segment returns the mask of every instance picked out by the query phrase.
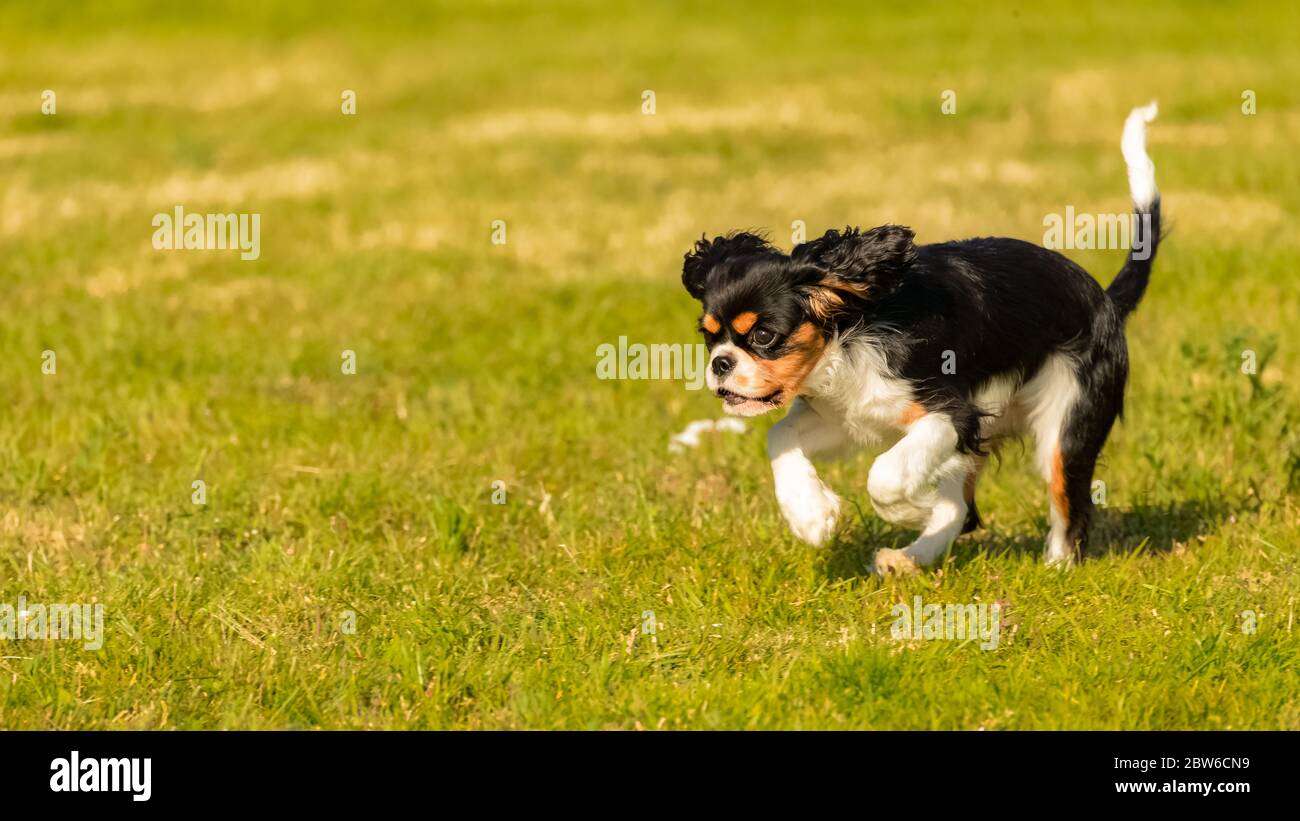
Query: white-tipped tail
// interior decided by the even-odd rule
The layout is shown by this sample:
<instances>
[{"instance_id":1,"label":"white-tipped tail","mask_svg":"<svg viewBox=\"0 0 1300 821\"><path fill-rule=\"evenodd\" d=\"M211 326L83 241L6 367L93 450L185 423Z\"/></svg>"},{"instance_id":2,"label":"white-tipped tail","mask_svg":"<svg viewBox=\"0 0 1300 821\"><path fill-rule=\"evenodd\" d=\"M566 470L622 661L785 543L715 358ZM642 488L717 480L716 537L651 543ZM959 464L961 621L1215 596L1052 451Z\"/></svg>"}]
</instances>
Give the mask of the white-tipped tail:
<instances>
[{"instance_id":1,"label":"white-tipped tail","mask_svg":"<svg viewBox=\"0 0 1300 821\"><path fill-rule=\"evenodd\" d=\"M1124 265L1106 291L1121 318L1130 315L1141 300L1148 285L1161 230L1161 204L1155 181L1155 167L1146 151L1146 124L1156 117L1157 107L1154 101L1146 106L1133 109L1125 123L1121 146L1127 166L1131 194L1135 211L1133 223L1133 244Z\"/></svg>"},{"instance_id":2,"label":"white-tipped tail","mask_svg":"<svg viewBox=\"0 0 1300 821\"><path fill-rule=\"evenodd\" d=\"M1147 105L1134 108L1126 120L1121 143L1122 152L1127 165L1131 195L1136 208L1139 212L1148 212L1158 196L1155 179L1155 166L1146 151L1146 123L1153 121L1158 113L1157 103L1153 101Z\"/></svg>"}]
</instances>

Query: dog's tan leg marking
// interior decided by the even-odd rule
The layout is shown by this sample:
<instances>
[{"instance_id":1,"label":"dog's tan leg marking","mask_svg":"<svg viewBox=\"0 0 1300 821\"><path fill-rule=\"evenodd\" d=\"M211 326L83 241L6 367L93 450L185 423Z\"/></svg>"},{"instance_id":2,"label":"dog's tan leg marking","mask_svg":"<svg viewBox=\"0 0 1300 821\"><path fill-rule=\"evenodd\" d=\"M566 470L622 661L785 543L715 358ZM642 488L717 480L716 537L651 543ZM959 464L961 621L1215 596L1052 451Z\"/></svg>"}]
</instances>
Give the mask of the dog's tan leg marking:
<instances>
[{"instance_id":1,"label":"dog's tan leg marking","mask_svg":"<svg viewBox=\"0 0 1300 821\"><path fill-rule=\"evenodd\" d=\"M899 426L905 429L908 428L914 423L926 415L928 411L919 403L913 403L904 411L899 420Z\"/></svg>"},{"instance_id":2,"label":"dog's tan leg marking","mask_svg":"<svg viewBox=\"0 0 1300 821\"><path fill-rule=\"evenodd\" d=\"M1062 454L1059 444L1054 448L1050 470L1050 491L1052 502L1060 519L1068 528L1070 511L1068 497L1066 491L1066 481Z\"/></svg>"}]
</instances>

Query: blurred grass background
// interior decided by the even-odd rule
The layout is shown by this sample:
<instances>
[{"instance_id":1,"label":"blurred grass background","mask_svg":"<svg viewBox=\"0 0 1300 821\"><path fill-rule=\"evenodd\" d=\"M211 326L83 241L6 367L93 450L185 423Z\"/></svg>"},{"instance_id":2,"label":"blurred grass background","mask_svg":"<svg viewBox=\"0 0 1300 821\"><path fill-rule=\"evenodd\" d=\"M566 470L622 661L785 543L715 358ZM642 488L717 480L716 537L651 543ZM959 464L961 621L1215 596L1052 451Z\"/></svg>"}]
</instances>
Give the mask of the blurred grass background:
<instances>
[{"instance_id":1,"label":"blurred grass background","mask_svg":"<svg viewBox=\"0 0 1300 821\"><path fill-rule=\"evenodd\" d=\"M1300 727L1295 616L1300 449L1296 426L1300 89L1294 3L1021 4L1017 6L561 3L385 4L104 2L0 5L0 283L0 602L105 602L106 648L0 640L0 727L982 727ZM813 551L788 535L772 497L761 420L747 436L717 436L682 456L667 453L668 437L694 419L719 415L715 400L671 382L598 382L594 350L607 341L692 342L697 308L679 285L681 253L702 233L757 226L788 246L790 228L905 222L925 241L994 233L1041 241L1045 213L1128 210L1118 132L1130 107L1156 98L1162 109L1149 137L1171 233L1129 334L1134 363L1127 421L1113 434L1100 472L1109 493L1088 564L1065 576L1039 568L1046 495L1023 455L1014 453L979 488L988 528L958 541L948 566L924 578L884 587L863 575L872 551L911 539L874 519L865 496L866 458L826 468L830 483L865 512L834 549ZM1001 600L1008 608L1002 647L890 641L891 607L920 593L935 604ZM189 212L260 212L262 258L242 263L234 252L154 251L150 219L181 204ZM1071 253L1105 282L1122 264L1117 250ZM357 115L340 114L342 90L356 90ZM340 373L341 351L357 352L358 374ZM57 92L57 115L40 113L42 90ZM1239 370L1246 349L1263 364L1252 378ZM190 503L194 479L208 483L208 504ZM41 374L42 351L56 351L58 374ZM1262 614L1256 634L1242 633L1243 611ZM507 222L507 244L490 243L493 220ZM939 113L944 90L956 92L957 114ZM1243 90L1257 93L1258 114L1242 114ZM647 610L657 616L654 640L639 634ZM643 91L656 92L656 114L641 114ZM346 610L357 614L356 634L339 632ZM491 504L495 481L506 483L508 503Z\"/></svg>"}]
</instances>

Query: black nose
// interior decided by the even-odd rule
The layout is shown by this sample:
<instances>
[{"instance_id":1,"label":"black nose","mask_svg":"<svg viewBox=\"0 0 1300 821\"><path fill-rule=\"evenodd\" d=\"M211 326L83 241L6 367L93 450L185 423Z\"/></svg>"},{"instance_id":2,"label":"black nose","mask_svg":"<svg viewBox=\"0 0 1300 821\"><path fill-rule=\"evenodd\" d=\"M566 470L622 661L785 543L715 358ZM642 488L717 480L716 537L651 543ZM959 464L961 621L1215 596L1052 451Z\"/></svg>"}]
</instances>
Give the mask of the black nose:
<instances>
[{"instance_id":1,"label":"black nose","mask_svg":"<svg viewBox=\"0 0 1300 821\"><path fill-rule=\"evenodd\" d=\"M723 377L733 369L736 363L736 359L729 355L724 354L716 357L712 360L711 367L715 375L719 377Z\"/></svg>"}]
</instances>

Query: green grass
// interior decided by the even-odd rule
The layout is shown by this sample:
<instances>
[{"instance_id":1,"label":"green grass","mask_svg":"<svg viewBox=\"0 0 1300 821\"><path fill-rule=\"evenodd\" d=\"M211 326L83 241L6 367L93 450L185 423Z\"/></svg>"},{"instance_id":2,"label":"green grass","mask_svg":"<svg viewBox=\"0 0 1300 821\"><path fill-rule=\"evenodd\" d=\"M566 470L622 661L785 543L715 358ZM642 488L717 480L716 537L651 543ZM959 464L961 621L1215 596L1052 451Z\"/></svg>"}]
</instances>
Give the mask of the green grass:
<instances>
[{"instance_id":1,"label":"green grass","mask_svg":"<svg viewBox=\"0 0 1300 821\"><path fill-rule=\"evenodd\" d=\"M93 653L70 641L0 641L0 728L1299 728L1300 355L1300 232L1300 89L1294 4L1027 4L1015 12L924 4L806 9L785 4L453 4L352 14L345 4L228 3L182 13L151 2L4 5L0 19L0 602L103 602L105 647ZM679 287L681 254L701 232L765 226L785 246L790 228L904 221L925 241L991 233L1041 239L1046 212L1127 210L1118 132L1129 107L1156 97L1163 108L1150 137L1171 231L1129 335L1134 363L1126 421L1113 433L1098 474L1108 491L1087 564L1065 574L1041 567L1046 496L1024 453L1011 450L979 487L987 528L958 541L946 565L920 578L884 585L864 573L876 548L910 541L872 516L864 485L869 457L826 466L825 477L859 511L833 548L800 545L781 522L764 453L765 417L747 435L715 434L696 450L670 455L667 438L691 420L719 416L717 401L674 382L597 381L595 349L606 341L691 342L698 308ZM151 216L175 207L262 214L262 257L151 249ZM928 603L1003 602L1001 645L891 640L892 606L921 594ZM1104 282L1120 267L1119 251L1069 252ZM339 114L341 90L357 90L358 115ZM41 90L56 90L58 114L39 113ZM943 90L957 91L958 114L938 113ZM1263 363L1254 378L1239 371L1247 348ZM1241 114L1242 89L1258 93L1258 114ZM644 89L657 92L657 114L639 113ZM489 242L495 219L507 221L507 245ZM358 373L341 374L342 351L357 352ZM208 483L207 505L191 503L194 480ZM42 374L42 351L56 352L57 374ZM654 638L639 633L647 610L658 622Z\"/></svg>"}]
</instances>

